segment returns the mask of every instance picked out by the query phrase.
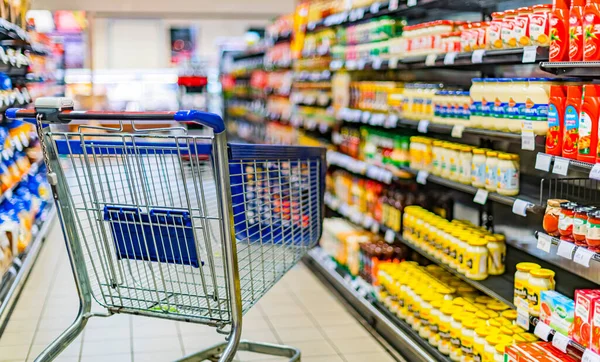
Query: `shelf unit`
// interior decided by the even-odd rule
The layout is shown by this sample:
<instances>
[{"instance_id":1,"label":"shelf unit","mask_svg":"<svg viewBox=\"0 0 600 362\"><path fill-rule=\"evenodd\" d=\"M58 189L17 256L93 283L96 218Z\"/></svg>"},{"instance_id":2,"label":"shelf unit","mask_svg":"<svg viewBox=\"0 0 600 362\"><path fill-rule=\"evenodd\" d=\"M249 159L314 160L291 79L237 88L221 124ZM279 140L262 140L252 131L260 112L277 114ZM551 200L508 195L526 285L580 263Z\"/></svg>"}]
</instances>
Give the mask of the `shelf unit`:
<instances>
[{"instance_id":1,"label":"shelf unit","mask_svg":"<svg viewBox=\"0 0 600 362\"><path fill-rule=\"evenodd\" d=\"M593 61L585 62L544 62L540 63L540 68L545 71L560 76L565 75L571 77L594 78L600 78L600 61Z\"/></svg>"}]
</instances>

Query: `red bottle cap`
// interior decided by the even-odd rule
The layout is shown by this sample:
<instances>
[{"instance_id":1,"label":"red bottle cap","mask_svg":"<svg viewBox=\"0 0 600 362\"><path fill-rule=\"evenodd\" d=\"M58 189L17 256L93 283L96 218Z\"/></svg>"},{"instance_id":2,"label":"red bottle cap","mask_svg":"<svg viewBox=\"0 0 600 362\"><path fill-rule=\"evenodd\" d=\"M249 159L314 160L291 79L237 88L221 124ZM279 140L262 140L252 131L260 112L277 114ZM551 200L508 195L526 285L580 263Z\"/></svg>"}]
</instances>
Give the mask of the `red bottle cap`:
<instances>
[{"instance_id":1,"label":"red bottle cap","mask_svg":"<svg viewBox=\"0 0 600 362\"><path fill-rule=\"evenodd\" d=\"M561 85L552 85L550 88L550 98L556 97L565 98L566 96L566 87Z\"/></svg>"},{"instance_id":2,"label":"red bottle cap","mask_svg":"<svg viewBox=\"0 0 600 362\"><path fill-rule=\"evenodd\" d=\"M587 84L583 86L583 93L585 96L586 97L598 97L599 91L598 86L594 84Z\"/></svg>"},{"instance_id":3,"label":"red bottle cap","mask_svg":"<svg viewBox=\"0 0 600 362\"><path fill-rule=\"evenodd\" d=\"M567 86L567 97L570 98L577 98L581 99L582 95L582 87L578 85L569 85L571 86Z\"/></svg>"}]
</instances>

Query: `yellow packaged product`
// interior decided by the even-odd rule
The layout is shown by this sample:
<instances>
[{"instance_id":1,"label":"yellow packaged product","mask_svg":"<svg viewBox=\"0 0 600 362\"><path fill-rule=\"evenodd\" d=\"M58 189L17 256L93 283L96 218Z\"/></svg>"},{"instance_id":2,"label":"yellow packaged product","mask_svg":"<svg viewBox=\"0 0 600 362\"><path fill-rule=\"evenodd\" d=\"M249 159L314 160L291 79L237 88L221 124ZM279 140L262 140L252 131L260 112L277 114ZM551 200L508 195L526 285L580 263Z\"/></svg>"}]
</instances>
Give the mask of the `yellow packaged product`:
<instances>
[{"instance_id":1,"label":"yellow packaged product","mask_svg":"<svg viewBox=\"0 0 600 362\"><path fill-rule=\"evenodd\" d=\"M538 341L539 339L536 335L526 332L528 333L523 333L519 334L520 336L526 340L526 342L530 343Z\"/></svg>"},{"instance_id":2,"label":"yellow packaged product","mask_svg":"<svg viewBox=\"0 0 600 362\"><path fill-rule=\"evenodd\" d=\"M439 332L439 326L441 315L442 314L441 309L444 303L444 299L436 299L431 302L431 311L429 319L429 329L430 333L428 341L432 346L437 347L439 343L440 339Z\"/></svg>"},{"instance_id":3,"label":"yellow packaged product","mask_svg":"<svg viewBox=\"0 0 600 362\"><path fill-rule=\"evenodd\" d=\"M483 361L494 361L494 357L496 349L495 349L497 345L501 344L507 345L512 343L512 338L501 334L497 334L493 335L489 335L485 340L484 355Z\"/></svg>"},{"instance_id":4,"label":"yellow packaged product","mask_svg":"<svg viewBox=\"0 0 600 362\"><path fill-rule=\"evenodd\" d=\"M501 316L494 319L503 325L501 326L512 326L512 322L506 318L505 318Z\"/></svg>"},{"instance_id":5,"label":"yellow packaged product","mask_svg":"<svg viewBox=\"0 0 600 362\"><path fill-rule=\"evenodd\" d=\"M466 256L466 265L465 267L466 271L465 275L470 279L479 281L488 278L488 252L487 245L488 241L484 238L480 238L477 236L471 236L468 240L468 246Z\"/></svg>"},{"instance_id":6,"label":"yellow packaged product","mask_svg":"<svg viewBox=\"0 0 600 362\"><path fill-rule=\"evenodd\" d=\"M484 350L486 341L485 340L487 336L499 334L499 329L497 328L486 326L481 326L476 328L474 332L475 332L473 348L473 356L474 361L483 361Z\"/></svg>"},{"instance_id":7,"label":"yellow packaged product","mask_svg":"<svg viewBox=\"0 0 600 362\"><path fill-rule=\"evenodd\" d=\"M453 305L446 305L440 309L439 336L440 338L438 346L438 350L445 355L449 355L451 350L451 332L452 316L459 308Z\"/></svg>"},{"instance_id":8,"label":"yellow packaged product","mask_svg":"<svg viewBox=\"0 0 600 362\"><path fill-rule=\"evenodd\" d=\"M500 316L500 314L499 313L488 308L489 309L484 310L485 313L491 318L496 318Z\"/></svg>"},{"instance_id":9,"label":"yellow packaged product","mask_svg":"<svg viewBox=\"0 0 600 362\"><path fill-rule=\"evenodd\" d=\"M475 329L485 325L485 322L479 319L475 318L472 318L463 320L462 325L463 327L461 341L461 347L462 359L460 360L467 361L473 361L474 355L474 347Z\"/></svg>"},{"instance_id":10,"label":"yellow packaged product","mask_svg":"<svg viewBox=\"0 0 600 362\"><path fill-rule=\"evenodd\" d=\"M494 318L495 319L489 319L487 322L488 325L492 327L499 328L503 326L503 324L501 322Z\"/></svg>"},{"instance_id":11,"label":"yellow packaged product","mask_svg":"<svg viewBox=\"0 0 600 362\"><path fill-rule=\"evenodd\" d=\"M493 356L493 362L504 362L505 360L505 355L506 347L513 343L504 344L500 344L500 343L495 346L495 350Z\"/></svg>"},{"instance_id":12,"label":"yellow packaged product","mask_svg":"<svg viewBox=\"0 0 600 362\"><path fill-rule=\"evenodd\" d=\"M505 271L506 243L505 242L504 235L498 234L492 235L486 235L488 254L488 275L502 275Z\"/></svg>"},{"instance_id":13,"label":"yellow packaged product","mask_svg":"<svg viewBox=\"0 0 600 362\"><path fill-rule=\"evenodd\" d=\"M512 323L516 323L515 322L517 318L517 311L515 310L506 310L501 313L501 316L507 319Z\"/></svg>"},{"instance_id":14,"label":"yellow packaged product","mask_svg":"<svg viewBox=\"0 0 600 362\"><path fill-rule=\"evenodd\" d=\"M512 337L513 339L513 343L516 344L525 343L527 342L525 338L522 336L518 334L514 334Z\"/></svg>"},{"instance_id":15,"label":"yellow packaged product","mask_svg":"<svg viewBox=\"0 0 600 362\"><path fill-rule=\"evenodd\" d=\"M539 316L541 292L555 289L555 279L554 281L555 272L549 269L539 268L541 269L535 269L530 271L529 287L527 290L527 297L529 305L529 314L535 316Z\"/></svg>"},{"instance_id":16,"label":"yellow packaged product","mask_svg":"<svg viewBox=\"0 0 600 362\"><path fill-rule=\"evenodd\" d=\"M451 328L450 332L451 336L451 340L450 359L454 361L460 361L462 356L461 345L462 332L463 330L462 321L466 319L470 319L474 317L474 314L466 312L462 311L455 312L452 316Z\"/></svg>"},{"instance_id":17,"label":"yellow packaged product","mask_svg":"<svg viewBox=\"0 0 600 362\"><path fill-rule=\"evenodd\" d=\"M505 325L504 325L500 327L500 334L512 337L515 333L511 328Z\"/></svg>"},{"instance_id":18,"label":"yellow packaged product","mask_svg":"<svg viewBox=\"0 0 600 362\"><path fill-rule=\"evenodd\" d=\"M437 298L434 292L429 291L421 296L422 301L419 310L420 325L418 329L419 336L424 339L428 339L431 333L429 326L431 316L432 308L431 302Z\"/></svg>"},{"instance_id":19,"label":"yellow packaged product","mask_svg":"<svg viewBox=\"0 0 600 362\"><path fill-rule=\"evenodd\" d=\"M529 290L529 285L530 271L535 269L539 269L542 267L538 264L527 262L521 262L516 265L517 270L514 277L514 304L518 306L520 300L528 301L527 294L527 290Z\"/></svg>"}]
</instances>

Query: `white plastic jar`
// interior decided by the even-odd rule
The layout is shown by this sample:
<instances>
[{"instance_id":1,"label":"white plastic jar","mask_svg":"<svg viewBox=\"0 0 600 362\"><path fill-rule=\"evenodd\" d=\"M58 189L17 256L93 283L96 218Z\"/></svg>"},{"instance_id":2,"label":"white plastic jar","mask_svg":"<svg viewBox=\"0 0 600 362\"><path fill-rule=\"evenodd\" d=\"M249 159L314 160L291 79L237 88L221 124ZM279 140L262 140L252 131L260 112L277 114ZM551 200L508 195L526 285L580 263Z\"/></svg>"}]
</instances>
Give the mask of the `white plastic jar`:
<instances>
[{"instance_id":1,"label":"white plastic jar","mask_svg":"<svg viewBox=\"0 0 600 362\"><path fill-rule=\"evenodd\" d=\"M471 168L471 182L472 186L481 188L485 188L486 168L486 154L487 150L480 148L474 148L472 151L473 154Z\"/></svg>"},{"instance_id":2,"label":"white plastic jar","mask_svg":"<svg viewBox=\"0 0 600 362\"><path fill-rule=\"evenodd\" d=\"M498 152L494 151L486 151L486 161L485 168L486 172L485 185L486 190L494 193L497 189L497 179L496 174L497 176L498 156Z\"/></svg>"},{"instance_id":3,"label":"white plastic jar","mask_svg":"<svg viewBox=\"0 0 600 362\"><path fill-rule=\"evenodd\" d=\"M459 167L459 177L458 181L465 184L470 184L471 182L472 159L473 159L472 146L460 146Z\"/></svg>"},{"instance_id":4,"label":"white plastic jar","mask_svg":"<svg viewBox=\"0 0 600 362\"><path fill-rule=\"evenodd\" d=\"M512 78L509 89L509 102L507 110L508 119L506 121L508 127L508 131L515 133L521 133L521 121L524 116L521 112L522 109L525 105L527 96L528 78Z\"/></svg>"},{"instance_id":5,"label":"white plastic jar","mask_svg":"<svg viewBox=\"0 0 600 362\"><path fill-rule=\"evenodd\" d=\"M459 177L459 164L460 152L459 150L461 146L456 144L450 144L447 149L448 149L448 154L449 162L448 160L449 168L449 173L448 178L454 181L458 181Z\"/></svg>"},{"instance_id":6,"label":"white plastic jar","mask_svg":"<svg viewBox=\"0 0 600 362\"><path fill-rule=\"evenodd\" d=\"M496 88L497 82L495 78L485 78L483 81L482 101L481 110L481 118L480 120L481 128L490 130L494 130L497 121L493 115L494 100L498 91Z\"/></svg>"},{"instance_id":7,"label":"white plastic jar","mask_svg":"<svg viewBox=\"0 0 600 362\"><path fill-rule=\"evenodd\" d=\"M496 94L493 111L494 117L496 121L494 125L494 129L505 132L509 131L508 123L504 121L508 118L508 109L510 97L512 78L497 78L496 81L496 87L495 85Z\"/></svg>"},{"instance_id":8,"label":"white plastic jar","mask_svg":"<svg viewBox=\"0 0 600 362\"><path fill-rule=\"evenodd\" d=\"M546 135L548 129L547 122L550 87L554 81L552 78L528 78L528 86L526 90L526 96L525 105L522 109L522 112L527 120L533 121L533 130L536 135Z\"/></svg>"},{"instance_id":9,"label":"white plastic jar","mask_svg":"<svg viewBox=\"0 0 600 362\"><path fill-rule=\"evenodd\" d=\"M469 126L475 128L479 128L483 125L481 123L482 119L481 112L483 92L484 87L482 78L473 78L469 93L470 93L470 101L471 101L469 109L470 113L470 121Z\"/></svg>"},{"instance_id":10,"label":"white plastic jar","mask_svg":"<svg viewBox=\"0 0 600 362\"><path fill-rule=\"evenodd\" d=\"M520 171L519 164L519 155L502 153L498 155L498 170L497 174L499 177L497 181L497 192L502 195L511 196L519 195L519 175Z\"/></svg>"}]
</instances>

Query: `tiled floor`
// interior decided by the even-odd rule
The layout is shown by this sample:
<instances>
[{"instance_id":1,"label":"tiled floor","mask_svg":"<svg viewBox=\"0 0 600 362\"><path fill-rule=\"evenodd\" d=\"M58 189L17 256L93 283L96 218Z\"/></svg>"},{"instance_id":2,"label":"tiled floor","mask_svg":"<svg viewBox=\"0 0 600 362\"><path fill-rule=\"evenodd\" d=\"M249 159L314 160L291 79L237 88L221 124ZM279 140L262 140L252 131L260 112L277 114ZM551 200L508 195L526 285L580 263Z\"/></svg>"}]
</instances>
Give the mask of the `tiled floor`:
<instances>
[{"instance_id":1,"label":"tiled floor","mask_svg":"<svg viewBox=\"0 0 600 362\"><path fill-rule=\"evenodd\" d=\"M302 362L387 362L393 360L371 335L365 330L303 265L299 265L291 271L244 317L243 338L264 342L288 344L302 349ZM0 362L33 361L43 348L63 331L72 321L77 312L78 302L70 268L58 221L52 230L4 333L0 338ZM223 337L207 326L126 315L117 315L109 318L92 318L81 336L64 351L56 360L66 362L132 361L137 362L170 361L222 341ZM283 361L261 355L239 352L238 361Z\"/></svg>"}]
</instances>

